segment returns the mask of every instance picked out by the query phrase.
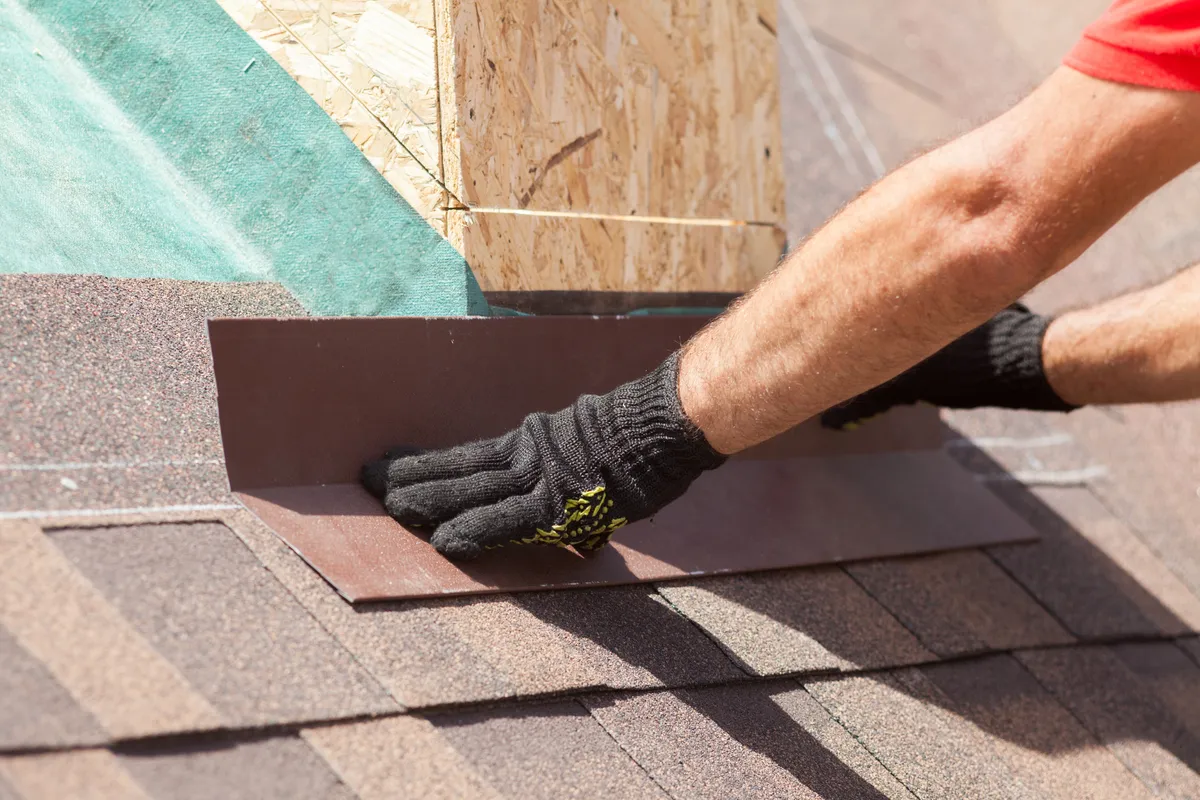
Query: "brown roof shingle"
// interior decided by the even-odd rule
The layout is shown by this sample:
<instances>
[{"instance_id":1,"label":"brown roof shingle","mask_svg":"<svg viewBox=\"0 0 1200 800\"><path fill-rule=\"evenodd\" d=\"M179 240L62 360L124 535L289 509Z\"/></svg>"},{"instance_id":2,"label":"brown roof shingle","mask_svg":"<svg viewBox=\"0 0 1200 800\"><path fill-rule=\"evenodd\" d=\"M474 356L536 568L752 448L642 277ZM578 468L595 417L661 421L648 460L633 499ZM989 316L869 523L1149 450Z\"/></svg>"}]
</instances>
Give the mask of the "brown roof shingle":
<instances>
[{"instance_id":1,"label":"brown roof shingle","mask_svg":"<svg viewBox=\"0 0 1200 800\"><path fill-rule=\"evenodd\" d=\"M742 674L703 633L659 601L650 587L619 587L595 590L371 604L352 609L271 532L245 515L238 515L233 527L301 603L405 706L420 707L600 688L645 688L736 679Z\"/></svg>"},{"instance_id":2,"label":"brown roof shingle","mask_svg":"<svg viewBox=\"0 0 1200 800\"><path fill-rule=\"evenodd\" d=\"M949 447L950 456L1042 530L1039 543L930 557L617 589L399 603L353 609L255 518L228 505L203 320L207 317L304 313L280 287L56 276L0 276L0 663L0 797L392 797L670 796L675 797L1200 797L1197 690L1200 665L1199 404L1080 411L1067 416L976 410L945 415L963 438ZM792 239L798 241L873 178L872 147L888 165L1007 103L1049 68L1105 0L958 4L953 13L927 1L781 0L778 28ZM1184 175L1031 297L1038 309L1063 308L1169 274L1200 254L1194 218L1200 175Z\"/></svg>"},{"instance_id":3,"label":"brown roof shingle","mask_svg":"<svg viewBox=\"0 0 1200 800\"><path fill-rule=\"evenodd\" d=\"M5 722L0 728L0 749L96 744L104 743L108 737L96 720L77 703L41 662L26 651L7 631L0 627L0 662L4 667L0 672L0 718Z\"/></svg>"},{"instance_id":4,"label":"brown roof shingle","mask_svg":"<svg viewBox=\"0 0 1200 800\"><path fill-rule=\"evenodd\" d=\"M803 798L910 797L904 787L814 705L803 689L790 680L734 686L586 698L587 707L607 732L672 796L695 798Z\"/></svg>"},{"instance_id":5,"label":"brown roof shingle","mask_svg":"<svg viewBox=\"0 0 1200 800\"><path fill-rule=\"evenodd\" d=\"M991 487L1042 534L1041 542L993 547L988 551L1074 634L1085 639L1131 636L1176 635L1188 625L1151 592L1164 593L1183 612L1195 616L1196 600L1179 593L1172 575L1104 508L1086 488L1027 488L1014 483L997 483ZM1148 587L1140 583L1137 577L1148 577Z\"/></svg>"},{"instance_id":6,"label":"brown roof shingle","mask_svg":"<svg viewBox=\"0 0 1200 800\"><path fill-rule=\"evenodd\" d=\"M1114 800L1152 797L1151 793L1060 704L1011 656L992 656L972 661L934 665L922 670L947 698L949 711L989 734L997 753L1037 798L1110 798Z\"/></svg>"},{"instance_id":7,"label":"brown roof shingle","mask_svg":"<svg viewBox=\"0 0 1200 800\"><path fill-rule=\"evenodd\" d=\"M1159 796L1184 798L1200 796L1200 739L1178 715L1178 710L1163 702L1153 687L1140 680L1116 653L1108 647L1096 646L1020 653L1016 656L1043 685L1122 761L1125 766Z\"/></svg>"},{"instance_id":8,"label":"brown roof shingle","mask_svg":"<svg viewBox=\"0 0 1200 800\"><path fill-rule=\"evenodd\" d=\"M697 624L750 674L766 676L806 672L861 669L916 663L934 658L910 633L838 567L824 567L802 570L788 570L752 575L723 577L660 585L657 591L681 613Z\"/></svg>"},{"instance_id":9,"label":"brown roof shingle","mask_svg":"<svg viewBox=\"0 0 1200 800\"><path fill-rule=\"evenodd\" d=\"M220 798L231 800L352 800L355 796L324 760L298 736L281 736L261 740L237 742L215 742L125 749L119 756L120 766L150 797L180 800L203 800L207 798Z\"/></svg>"},{"instance_id":10,"label":"brown roof shingle","mask_svg":"<svg viewBox=\"0 0 1200 800\"><path fill-rule=\"evenodd\" d=\"M1065 644L1073 639L1052 616L983 552L972 550L915 558L876 561L849 565L846 571L907 626L925 646L938 655L944 657L1038 645Z\"/></svg>"},{"instance_id":11,"label":"brown roof shingle","mask_svg":"<svg viewBox=\"0 0 1200 800\"><path fill-rule=\"evenodd\" d=\"M243 727L394 712L400 707L336 640L326 632L264 568L229 529L217 522L53 530L48 537L82 575L92 583L153 648L173 665L194 690L216 709L224 726Z\"/></svg>"}]
</instances>

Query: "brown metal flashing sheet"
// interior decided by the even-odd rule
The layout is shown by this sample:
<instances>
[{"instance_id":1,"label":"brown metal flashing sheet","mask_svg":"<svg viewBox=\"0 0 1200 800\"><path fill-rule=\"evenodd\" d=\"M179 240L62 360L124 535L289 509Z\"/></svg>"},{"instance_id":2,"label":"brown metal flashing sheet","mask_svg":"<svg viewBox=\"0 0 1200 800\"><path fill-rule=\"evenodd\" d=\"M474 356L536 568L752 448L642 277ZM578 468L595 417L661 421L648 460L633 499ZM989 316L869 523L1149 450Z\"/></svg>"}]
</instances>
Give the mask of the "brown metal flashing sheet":
<instances>
[{"instance_id":1,"label":"brown metal flashing sheet","mask_svg":"<svg viewBox=\"0 0 1200 800\"><path fill-rule=\"evenodd\" d=\"M359 318L225 319L209 321L225 460L232 490L355 482L361 465L394 444L440 448L504 433L533 411L558 411L584 393L604 393L651 370L711 319L703 316L496 318ZM946 432L932 408L911 408L881 419L851 436L825 430L815 423L807 423L746 455L753 457L909 450L941 447Z\"/></svg>"},{"instance_id":2,"label":"brown metal flashing sheet","mask_svg":"<svg viewBox=\"0 0 1200 800\"><path fill-rule=\"evenodd\" d=\"M436 448L503 433L532 411L557 411L585 392L604 392L651 369L709 320L705 317L560 317L521 318L251 319L209 321L229 484L244 503L351 601L619 584L863 559L1035 539L1034 531L939 450L946 430L931 409L904 409L850 435L827 431L809 422L702 477L685 496L652 519L624 529L612 548L591 559L569 550L516 547L495 551L470 564L453 564L436 553L425 539L405 531L356 483L361 464L393 444Z\"/></svg>"},{"instance_id":3,"label":"brown metal flashing sheet","mask_svg":"<svg viewBox=\"0 0 1200 800\"><path fill-rule=\"evenodd\" d=\"M243 502L350 601L620 584L878 558L1036 539L1036 535L1023 521L941 452L735 461L699 479L687 494L652 519L630 525L600 554L590 559L560 548L514 547L491 552L478 561L462 564L446 561L420 536L409 532L383 513L380 503L355 484L265 488L238 493Z\"/></svg>"}]
</instances>

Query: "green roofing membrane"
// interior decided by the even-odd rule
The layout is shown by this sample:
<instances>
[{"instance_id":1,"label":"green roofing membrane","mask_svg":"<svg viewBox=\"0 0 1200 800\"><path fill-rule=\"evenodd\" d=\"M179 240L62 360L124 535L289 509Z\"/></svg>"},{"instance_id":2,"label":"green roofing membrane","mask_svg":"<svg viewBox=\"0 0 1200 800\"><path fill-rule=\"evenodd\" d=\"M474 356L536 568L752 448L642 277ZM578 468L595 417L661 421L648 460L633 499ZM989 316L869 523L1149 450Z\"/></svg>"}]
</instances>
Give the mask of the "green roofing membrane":
<instances>
[{"instance_id":1,"label":"green roofing membrane","mask_svg":"<svg viewBox=\"0 0 1200 800\"><path fill-rule=\"evenodd\" d=\"M337 126L287 74L211 0L0 0L0 82L7 88L0 109L0 273L65 273L213 281L278 281L313 313L324 315L454 315L487 313L487 305L464 258L392 189Z\"/></svg>"}]
</instances>

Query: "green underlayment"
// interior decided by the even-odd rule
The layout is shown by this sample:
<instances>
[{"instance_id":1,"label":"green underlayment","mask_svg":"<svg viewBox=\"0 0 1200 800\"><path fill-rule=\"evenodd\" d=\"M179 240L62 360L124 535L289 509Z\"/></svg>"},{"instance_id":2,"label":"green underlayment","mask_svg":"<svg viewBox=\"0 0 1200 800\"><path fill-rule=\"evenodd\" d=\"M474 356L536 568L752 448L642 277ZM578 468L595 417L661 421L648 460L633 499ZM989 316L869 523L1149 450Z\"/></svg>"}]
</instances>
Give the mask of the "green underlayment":
<instances>
[{"instance_id":1,"label":"green underlayment","mask_svg":"<svg viewBox=\"0 0 1200 800\"><path fill-rule=\"evenodd\" d=\"M465 260L392 189L337 126L281 68L211 0L0 0L0 273L65 273L219 281L278 281L313 313L323 315L438 315L487 314L487 305Z\"/></svg>"}]
</instances>

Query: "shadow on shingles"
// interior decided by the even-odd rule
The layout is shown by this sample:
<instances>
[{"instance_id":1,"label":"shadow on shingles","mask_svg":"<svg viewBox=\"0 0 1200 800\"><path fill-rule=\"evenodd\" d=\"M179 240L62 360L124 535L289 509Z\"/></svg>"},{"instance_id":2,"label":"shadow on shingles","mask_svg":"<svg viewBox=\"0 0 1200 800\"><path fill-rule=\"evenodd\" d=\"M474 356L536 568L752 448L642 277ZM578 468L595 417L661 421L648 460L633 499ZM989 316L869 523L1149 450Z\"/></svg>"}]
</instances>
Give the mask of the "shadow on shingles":
<instances>
[{"instance_id":1,"label":"shadow on shingles","mask_svg":"<svg viewBox=\"0 0 1200 800\"><path fill-rule=\"evenodd\" d=\"M841 760L780 707L760 683L710 689L676 690L674 695L749 750L762 754L821 797L874 799L886 797ZM611 602L572 604L584 593L544 593L514 595L514 600L537 617L579 638L590 640L627 663L645 669L668 687L689 683L688 659L692 654L685 649L664 653L675 644L686 646L687 642L671 642L668 635L661 643L662 650L646 646L646 637L658 630L672 631L680 621L677 613L645 594L631 594L639 608ZM637 619L635 625L622 625L618 619L599 619L624 612ZM612 701L601 696L594 701L600 704ZM613 598L619 590L608 590Z\"/></svg>"},{"instance_id":2,"label":"shadow on shingles","mask_svg":"<svg viewBox=\"0 0 1200 800\"><path fill-rule=\"evenodd\" d=\"M771 691L765 691L763 684L742 684L737 686L675 691L674 695L744 746L761 754L789 772L821 797L872 800L881 799L885 796L823 746L817 739L802 728L774 702ZM528 720L574 714L592 718L581 704L565 710L560 702L554 705L534 705L500 711L472 711L442 714L435 719L440 730L471 726L483 720L493 720L499 717L517 720ZM771 690L800 690L799 686L781 680L769 683ZM600 706L613 702L612 696L594 696L589 703Z\"/></svg>"},{"instance_id":3,"label":"shadow on shingles","mask_svg":"<svg viewBox=\"0 0 1200 800\"><path fill-rule=\"evenodd\" d=\"M533 615L581 639L590 640L627 663L645 669L666 686L684 686L695 681L697 655L691 635L697 634L672 609L657 601L642 587L633 590L627 587L586 592L553 592L518 594L512 599ZM748 749L761 753L823 797L852 798L883 798L882 794L840 760L773 701L760 685L740 685L726 688L675 691L675 695ZM586 600L604 598L595 603ZM595 702L607 702L601 696Z\"/></svg>"},{"instance_id":4,"label":"shadow on shingles","mask_svg":"<svg viewBox=\"0 0 1200 800\"><path fill-rule=\"evenodd\" d=\"M1089 637L1086 631L1072 630L1072 613L1055 614L1051 603L1045 609L1081 642L1075 646L1031 652L1029 663L1003 654L921 669L926 678L917 689L911 682L889 680L885 673L876 678L926 704L935 703L990 735L1044 755L1062 754L1103 743L1142 742L1155 744L1194 771L1200 772L1200 724L1180 717L1152 683L1155 679L1171 681L1172 658L1183 657L1177 666L1188 671L1196 667L1172 642L1105 646L1105 641L1139 638L1138 634ZM675 694L745 747L766 757L823 797L880 797L879 793L779 707L766 691L734 708L722 702L720 691L681 690ZM1088 600L1103 608L1121 609L1163 629L1187 627L1129 574L1027 488L1014 480L988 481L998 496L1031 524L1043 537L1042 542L1004 547L1026 549L1017 556L1035 559L1054 556L1047 568L1086 576ZM515 600L540 619L582 639L587 639L634 666L644 668L668 686L680 686L680 664L652 655L656 650L638 645L628 626L599 623L572 592L517 595ZM726 599L795 629L797 619L779 608L778 601L747 606L744 597ZM1047 736L1041 723L1073 718L1079 725L1074 735ZM965 455L976 469L984 461L992 478L1007 474L1000 465L976 448ZM833 654L853 662L860 653L843 653L813 630L812 635ZM1191 701L1200 707L1200 681L1190 682ZM1153 776L1128 763L1133 772L1153 784ZM720 580L705 583L705 588L720 596ZM673 616L675 612L663 606L660 613ZM646 604L659 605L645 595Z\"/></svg>"},{"instance_id":5,"label":"shadow on shingles","mask_svg":"<svg viewBox=\"0 0 1200 800\"><path fill-rule=\"evenodd\" d=\"M712 690L680 691L675 694L696 711L715 722L721 729L746 746L762 753L794 775L803 775L805 783L822 797L882 800L885 796L839 760L792 720L760 686L743 685L724 693ZM568 701L574 708L564 708L562 704L507 709L501 712L475 711L438 715L436 722L442 732L459 727L469 727L483 720L493 720L499 717L525 721L568 715L592 718L583 705ZM601 705L608 701L601 697L591 701ZM774 686L777 690L782 682L776 682Z\"/></svg>"},{"instance_id":6,"label":"shadow on shingles","mask_svg":"<svg viewBox=\"0 0 1200 800\"><path fill-rule=\"evenodd\" d=\"M774 695L781 690L804 691L797 685L783 686L779 681L765 685L757 683L726 687L675 690L673 694L692 709L712 722L728 736L749 750L764 756L820 797L853 800L872 800L887 798L884 794L843 761L785 711L775 700ZM613 701L602 697L592 701L596 706Z\"/></svg>"}]
</instances>

